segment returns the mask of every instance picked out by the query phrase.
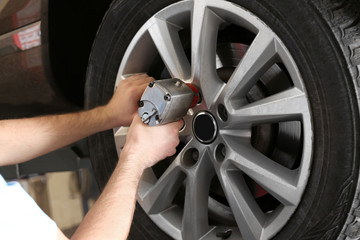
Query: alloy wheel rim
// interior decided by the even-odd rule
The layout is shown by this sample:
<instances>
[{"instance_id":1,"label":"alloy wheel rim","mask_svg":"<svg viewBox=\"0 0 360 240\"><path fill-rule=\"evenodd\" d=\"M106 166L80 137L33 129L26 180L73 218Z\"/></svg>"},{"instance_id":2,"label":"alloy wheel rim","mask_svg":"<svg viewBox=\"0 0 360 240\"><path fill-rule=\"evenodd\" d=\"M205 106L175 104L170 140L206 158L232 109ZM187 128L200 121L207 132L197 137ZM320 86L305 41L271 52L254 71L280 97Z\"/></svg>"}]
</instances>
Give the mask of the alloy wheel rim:
<instances>
[{"instance_id":1,"label":"alloy wheel rim","mask_svg":"<svg viewBox=\"0 0 360 240\"><path fill-rule=\"evenodd\" d=\"M175 239L200 239L221 238L225 234L238 239L267 239L273 237L287 222L299 204L307 183L311 161L313 133L308 99L301 75L294 60L283 43L275 33L258 18L248 11L230 2L219 0L180 1L158 12L142 26L131 42L124 56L119 69L116 85L127 76L138 73L147 72L151 69L154 55L159 55L171 77L175 77L194 84L199 87L203 101L192 109L185 118L185 126L180 135L183 146L174 157L169 160L169 164L159 176L154 169L146 170L140 183L137 198L138 202L148 215L162 230ZM252 142L254 138L254 128L263 124L275 124L282 127L299 125L300 138L299 145L300 153L298 163L295 167L286 167L260 152ZM254 36L246 51L228 79L224 82L219 76L219 31L231 24L243 28ZM274 64L281 65L291 81L290 87L251 102L246 96L260 79ZM216 122L217 136L206 143L199 141L194 133L193 120L201 112L209 112ZM278 201L278 205L269 211L261 209L253 192L249 190L249 178L252 186L260 186L265 192ZM210 194L214 177L218 179L227 203L220 203ZM125 142L126 128L116 128L113 132L119 155ZM219 209L219 214L235 221L235 225L231 224L212 223L208 216ZM179 33L187 30L191 33L191 47L189 58ZM183 189L183 202L179 204L173 200L179 196L179 188Z\"/></svg>"}]
</instances>

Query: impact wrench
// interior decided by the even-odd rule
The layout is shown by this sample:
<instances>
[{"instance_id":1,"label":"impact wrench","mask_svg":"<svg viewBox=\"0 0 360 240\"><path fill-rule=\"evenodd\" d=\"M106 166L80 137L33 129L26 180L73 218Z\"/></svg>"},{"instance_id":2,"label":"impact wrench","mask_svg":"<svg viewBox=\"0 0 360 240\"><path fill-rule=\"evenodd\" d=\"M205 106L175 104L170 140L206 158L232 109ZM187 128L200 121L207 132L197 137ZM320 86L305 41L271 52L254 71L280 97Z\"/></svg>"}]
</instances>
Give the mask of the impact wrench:
<instances>
[{"instance_id":1,"label":"impact wrench","mask_svg":"<svg viewBox=\"0 0 360 240\"><path fill-rule=\"evenodd\" d=\"M188 110L196 106L200 97L197 88L192 84L186 83L179 79L167 79L165 80L158 80L150 83L144 92L139 103L139 107L138 112L143 122L150 126L161 125L179 120L186 115Z\"/></svg>"}]
</instances>

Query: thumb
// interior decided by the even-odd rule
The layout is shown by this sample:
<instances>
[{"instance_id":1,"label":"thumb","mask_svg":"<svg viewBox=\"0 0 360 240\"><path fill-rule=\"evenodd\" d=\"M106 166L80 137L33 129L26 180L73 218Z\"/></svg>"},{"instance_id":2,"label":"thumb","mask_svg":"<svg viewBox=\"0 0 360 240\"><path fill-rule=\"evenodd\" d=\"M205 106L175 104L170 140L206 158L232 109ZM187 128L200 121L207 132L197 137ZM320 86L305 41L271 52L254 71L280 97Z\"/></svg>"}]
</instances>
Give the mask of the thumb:
<instances>
[{"instance_id":1,"label":"thumb","mask_svg":"<svg viewBox=\"0 0 360 240\"><path fill-rule=\"evenodd\" d=\"M141 120L141 118L137 112L133 115L133 123L141 123L139 122L143 123Z\"/></svg>"}]
</instances>

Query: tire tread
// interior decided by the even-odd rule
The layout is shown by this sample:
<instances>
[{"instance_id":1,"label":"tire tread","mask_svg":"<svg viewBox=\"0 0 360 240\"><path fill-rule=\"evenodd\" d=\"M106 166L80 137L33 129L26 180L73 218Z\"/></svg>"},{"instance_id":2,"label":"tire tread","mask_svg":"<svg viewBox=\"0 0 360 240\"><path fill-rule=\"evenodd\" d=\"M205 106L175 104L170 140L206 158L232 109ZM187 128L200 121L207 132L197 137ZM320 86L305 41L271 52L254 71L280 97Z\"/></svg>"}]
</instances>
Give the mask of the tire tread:
<instances>
[{"instance_id":1,"label":"tire tread","mask_svg":"<svg viewBox=\"0 0 360 240\"><path fill-rule=\"evenodd\" d=\"M359 99L360 77L360 2L355 0L339 0L335 1L327 0L319 0L317 1L312 1L311 3L319 13L325 19L335 36L341 47L350 72L357 85L358 101ZM358 181L354 200L345 225L344 226L341 233L338 238L338 240L360 239L360 184Z\"/></svg>"}]
</instances>

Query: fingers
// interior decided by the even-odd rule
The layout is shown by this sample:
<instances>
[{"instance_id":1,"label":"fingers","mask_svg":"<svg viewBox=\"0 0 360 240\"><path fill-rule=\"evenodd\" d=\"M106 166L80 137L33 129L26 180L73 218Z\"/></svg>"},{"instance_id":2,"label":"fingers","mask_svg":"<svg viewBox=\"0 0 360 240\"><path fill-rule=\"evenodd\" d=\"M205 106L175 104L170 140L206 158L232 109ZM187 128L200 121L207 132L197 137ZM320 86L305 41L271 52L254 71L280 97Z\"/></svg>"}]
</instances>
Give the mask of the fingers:
<instances>
[{"instance_id":1,"label":"fingers","mask_svg":"<svg viewBox=\"0 0 360 240\"><path fill-rule=\"evenodd\" d=\"M184 124L182 120L181 120L164 125L162 125L151 127L143 123L139 115L135 114L129 130L124 149L134 155L140 156L141 162L144 166L149 167L154 165L158 161L167 157L175 154L177 150L176 148L179 143L179 131Z\"/></svg>"},{"instance_id":2,"label":"fingers","mask_svg":"<svg viewBox=\"0 0 360 240\"><path fill-rule=\"evenodd\" d=\"M145 73L141 73L143 74L136 74L131 76L127 78L126 79L126 80L130 80L134 83L143 84L143 83L147 84L150 83L150 82L155 80L154 78L149 76Z\"/></svg>"},{"instance_id":3,"label":"fingers","mask_svg":"<svg viewBox=\"0 0 360 240\"><path fill-rule=\"evenodd\" d=\"M138 113L135 113L133 118L133 122L131 123L136 124L141 124L145 125L142 121Z\"/></svg>"},{"instance_id":4,"label":"fingers","mask_svg":"<svg viewBox=\"0 0 360 240\"><path fill-rule=\"evenodd\" d=\"M135 89L140 88L144 90L149 83L155 80L154 78L149 76L146 74L135 74L137 75L133 75L125 79L120 82L118 88L120 88L122 87Z\"/></svg>"},{"instance_id":5,"label":"fingers","mask_svg":"<svg viewBox=\"0 0 360 240\"><path fill-rule=\"evenodd\" d=\"M181 129L184 125L184 121L182 119L178 120L178 121L166 124L167 125L159 125L151 128L164 128L164 126L166 126L166 128L171 128L173 127L179 131L181 130ZM149 126L143 123L137 112L133 117L133 123L137 124L141 124L140 123L144 126L150 127Z\"/></svg>"},{"instance_id":6,"label":"fingers","mask_svg":"<svg viewBox=\"0 0 360 240\"><path fill-rule=\"evenodd\" d=\"M136 74L138 75L134 75L124 80L124 82L126 82L128 90L130 90L130 93L133 95L134 99L138 101L148 85L149 85L149 83L155 80L154 78L150 77L146 74Z\"/></svg>"},{"instance_id":7,"label":"fingers","mask_svg":"<svg viewBox=\"0 0 360 240\"><path fill-rule=\"evenodd\" d=\"M140 100L141 95L143 94L150 81L148 82L146 82L139 85L134 85L135 97L136 95L138 99L136 100Z\"/></svg>"},{"instance_id":8,"label":"fingers","mask_svg":"<svg viewBox=\"0 0 360 240\"><path fill-rule=\"evenodd\" d=\"M183 127L185 123L183 119L181 119L173 123L176 128L180 131Z\"/></svg>"},{"instance_id":9,"label":"fingers","mask_svg":"<svg viewBox=\"0 0 360 240\"><path fill-rule=\"evenodd\" d=\"M181 119L179 120L178 121L165 124L165 125L168 129L172 129L176 130L177 134L179 132L184 125L184 121Z\"/></svg>"}]
</instances>

